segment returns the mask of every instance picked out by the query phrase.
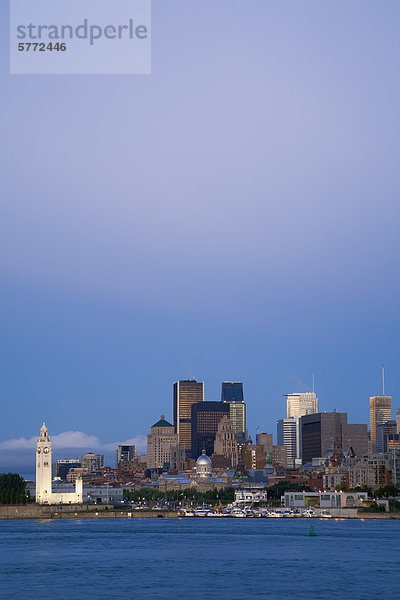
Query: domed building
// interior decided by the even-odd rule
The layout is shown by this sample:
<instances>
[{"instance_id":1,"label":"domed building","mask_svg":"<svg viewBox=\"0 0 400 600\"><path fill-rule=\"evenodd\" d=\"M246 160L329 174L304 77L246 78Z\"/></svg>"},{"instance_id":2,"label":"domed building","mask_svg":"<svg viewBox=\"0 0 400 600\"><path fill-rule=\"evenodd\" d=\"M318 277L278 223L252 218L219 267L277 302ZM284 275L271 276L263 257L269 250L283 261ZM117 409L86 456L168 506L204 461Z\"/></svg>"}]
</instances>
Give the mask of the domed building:
<instances>
[{"instance_id":1,"label":"domed building","mask_svg":"<svg viewBox=\"0 0 400 600\"><path fill-rule=\"evenodd\" d=\"M203 479L212 477L212 463L210 458L206 454L205 450L203 448L202 455L196 460L196 476Z\"/></svg>"}]
</instances>

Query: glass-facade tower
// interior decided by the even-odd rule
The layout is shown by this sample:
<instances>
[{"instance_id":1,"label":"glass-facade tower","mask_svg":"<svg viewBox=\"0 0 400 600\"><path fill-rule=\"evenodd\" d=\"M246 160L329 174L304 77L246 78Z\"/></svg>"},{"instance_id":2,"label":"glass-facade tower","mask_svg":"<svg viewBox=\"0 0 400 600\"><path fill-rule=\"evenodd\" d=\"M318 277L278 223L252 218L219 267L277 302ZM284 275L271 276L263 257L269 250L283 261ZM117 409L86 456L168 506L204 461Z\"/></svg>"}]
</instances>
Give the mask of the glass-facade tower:
<instances>
[{"instance_id":1,"label":"glass-facade tower","mask_svg":"<svg viewBox=\"0 0 400 600\"><path fill-rule=\"evenodd\" d=\"M236 438L240 441L244 441L246 436L246 405L244 401L243 388L242 382L222 382L221 402L229 404L229 417L233 425Z\"/></svg>"},{"instance_id":2,"label":"glass-facade tower","mask_svg":"<svg viewBox=\"0 0 400 600\"><path fill-rule=\"evenodd\" d=\"M173 388L173 412L174 430L178 437L178 443L184 446L186 452L190 453L192 444L191 435L191 409L192 405L204 401L204 382L198 382L195 380L182 380L174 383Z\"/></svg>"}]
</instances>

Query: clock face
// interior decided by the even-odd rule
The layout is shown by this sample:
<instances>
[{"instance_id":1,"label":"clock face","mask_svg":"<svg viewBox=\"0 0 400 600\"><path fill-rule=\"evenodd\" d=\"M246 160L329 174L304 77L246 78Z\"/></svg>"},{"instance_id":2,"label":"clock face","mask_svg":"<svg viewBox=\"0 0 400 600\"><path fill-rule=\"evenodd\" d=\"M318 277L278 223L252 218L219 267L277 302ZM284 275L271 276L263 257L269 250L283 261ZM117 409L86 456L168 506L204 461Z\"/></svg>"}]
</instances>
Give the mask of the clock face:
<instances>
[{"instance_id":1,"label":"clock face","mask_svg":"<svg viewBox=\"0 0 400 600\"><path fill-rule=\"evenodd\" d=\"M43 452L46 454L50 453L49 452L49 448L48 447L44 447Z\"/></svg>"}]
</instances>

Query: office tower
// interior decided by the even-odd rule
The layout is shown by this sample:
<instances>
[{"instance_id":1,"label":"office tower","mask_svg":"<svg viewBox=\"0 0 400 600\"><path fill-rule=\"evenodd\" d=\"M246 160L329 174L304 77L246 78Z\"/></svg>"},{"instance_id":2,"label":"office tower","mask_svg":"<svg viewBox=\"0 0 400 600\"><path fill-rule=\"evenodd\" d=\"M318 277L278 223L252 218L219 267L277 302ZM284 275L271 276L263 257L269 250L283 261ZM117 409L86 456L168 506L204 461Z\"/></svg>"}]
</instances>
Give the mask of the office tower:
<instances>
[{"instance_id":1,"label":"office tower","mask_svg":"<svg viewBox=\"0 0 400 600\"><path fill-rule=\"evenodd\" d=\"M301 418L302 442L302 463L312 462L312 458L323 457L328 449L333 449L336 441L342 443L342 425L347 423L347 413L331 412L333 413L319 413L310 415L306 415Z\"/></svg>"},{"instance_id":2,"label":"office tower","mask_svg":"<svg viewBox=\"0 0 400 600\"><path fill-rule=\"evenodd\" d=\"M151 432L147 437L147 465L148 469L160 469L165 467L169 468L171 461L171 448L178 445L178 436L174 431L174 426L165 419L164 415L161 415L160 420L151 427Z\"/></svg>"},{"instance_id":3,"label":"office tower","mask_svg":"<svg viewBox=\"0 0 400 600\"><path fill-rule=\"evenodd\" d=\"M347 413L342 413L332 412L330 413L320 413L303 416L300 421L302 444L302 460L303 464L311 462L313 458L324 457L327 451L335 449L335 444L340 446L344 453L350 447L352 447L356 455L361 456L367 453L368 445L368 433L366 424L347 424Z\"/></svg>"},{"instance_id":4,"label":"office tower","mask_svg":"<svg viewBox=\"0 0 400 600\"><path fill-rule=\"evenodd\" d=\"M381 424L377 425L376 430L376 452L380 453L384 453L388 452L388 437L392 436L391 440L394 441L393 435L397 435L397 425L395 420L391 420Z\"/></svg>"},{"instance_id":5,"label":"office tower","mask_svg":"<svg viewBox=\"0 0 400 600\"><path fill-rule=\"evenodd\" d=\"M294 393L286 395L287 409L287 418L293 418L291 417L299 418L305 415L318 413L318 399L314 392L308 392L304 393Z\"/></svg>"},{"instance_id":6,"label":"office tower","mask_svg":"<svg viewBox=\"0 0 400 600\"><path fill-rule=\"evenodd\" d=\"M263 432L259 432L261 433L256 434L256 445L259 446L259 445L263 446L265 452L271 454L272 454L273 448L273 435L268 433Z\"/></svg>"},{"instance_id":7,"label":"office tower","mask_svg":"<svg viewBox=\"0 0 400 600\"><path fill-rule=\"evenodd\" d=\"M66 458L57 460L56 467L56 475L66 482L67 479L67 475L71 468L80 468L82 463L77 459L70 459Z\"/></svg>"},{"instance_id":8,"label":"office tower","mask_svg":"<svg viewBox=\"0 0 400 600\"><path fill-rule=\"evenodd\" d=\"M239 442L244 443L246 436L246 405L244 401L243 388L243 384L240 382L222 382L221 401L229 404L230 415L230 419L233 425L236 437Z\"/></svg>"},{"instance_id":9,"label":"office tower","mask_svg":"<svg viewBox=\"0 0 400 600\"><path fill-rule=\"evenodd\" d=\"M236 467L238 460L238 447L232 422L226 414L219 422L214 444L214 454L226 457L230 460L230 467Z\"/></svg>"},{"instance_id":10,"label":"office tower","mask_svg":"<svg viewBox=\"0 0 400 600\"><path fill-rule=\"evenodd\" d=\"M96 454L90 452L82 456L81 462L81 466L84 470L84 472L89 474L101 470L104 466L104 455Z\"/></svg>"},{"instance_id":11,"label":"office tower","mask_svg":"<svg viewBox=\"0 0 400 600\"><path fill-rule=\"evenodd\" d=\"M295 462L299 454L298 442L299 438L299 419L294 417L277 420L277 436L278 446L284 446L286 449L286 454L287 466L291 468L295 467Z\"/></svg>"},{"instance_id":12,"label":"office tower","mask_svg":"<svg viewBox=\"0 0 400 600\"><path fill-rule=\"evenodd\" d=\"M220 402L208 402L203 401L192 405L191 410L191 456L196 459L201 455L204 448L206 455L211 456L214 450L214 444L219 423L224 415L229 416L229 404Z\"/></svg>"},{"instance_id":13,"label":"office tower","mask_svg":"<svg viewBox=\"0 0 400 600\"><path fill-rule=\"evenodd\" d=\"M117 467L123 463L127 463L133 460L136 456L136 450L135 445L119 445L117 451L117 455L116 459Z\"/></svg>"},{"instance_id":14,"label":"office tower","mask_svg":"<svg viewBox=\"0 0 400 600\"><path fill-rule=\"evenodd\" d=\"M381 395L383 396L376 396L370 397L370 428L371 450L374 451L376 450L376 434L377 426L382 424L392 419L391 402L391 396Z\"/></svg>"},{"instance_id":15,"label":"office tower","mask_svg":"<svg viewBox=\"0 0 400 600\"><path fill-rule=\"evenodd\" d=\"M191 435L191 409L192 405L204 401L204 382L198 382L194 380L183 380L174 383L173 388L173 410L174 430L178 437L178 443L184 446L187 453L190 454L192 442Z\"/></svg>"},{"instance_id":16,"label":"office tower","mask_svg":"<svg viewBox=\"0 0 400 600\"><path fill-rule=\"evenodd\" d=\"M397 433L400 434L400 409L396 409L396 419Z\"/></svg>"}]
</instances>

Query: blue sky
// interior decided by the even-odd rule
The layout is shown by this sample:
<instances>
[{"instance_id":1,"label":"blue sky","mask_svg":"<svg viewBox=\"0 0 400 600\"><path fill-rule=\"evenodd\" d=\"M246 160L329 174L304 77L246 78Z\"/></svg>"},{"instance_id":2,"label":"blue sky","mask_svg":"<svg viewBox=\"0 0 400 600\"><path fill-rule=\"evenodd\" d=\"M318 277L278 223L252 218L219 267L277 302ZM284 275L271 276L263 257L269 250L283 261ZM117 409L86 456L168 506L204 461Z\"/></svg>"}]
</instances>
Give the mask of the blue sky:
<instances>
[{"instance_id":1,"label":"blue sky","mask_svg":"<svg viewBox=\"0 0 400 600\"><path fill-rule=\"evenodd\" d=\"M152 45L152 76L9 76L8 71L8 6L0 3L1 58L0 219L1 348L0 393L5 418L0 421L0 470L28 467L30 458L18 459L14 439L21 439L21 451L46 419L51 435L81 431L81 447L106 445L145 435L161 413L172 418L172 381L193 376L205 382L207 400L219 400L222 380L243 380L251 435L257 427L275 434L277 421L285 412L283 393L310 390L313 370L321 409L348 411L350 422L368 422L368 396L381 392L380 366L386 365L386 392L393 395L393 408L400 406L399 345L399 204L400 8L397 1L254 1L222 0L153 0Z\"/></svg>"}]
</instances>

